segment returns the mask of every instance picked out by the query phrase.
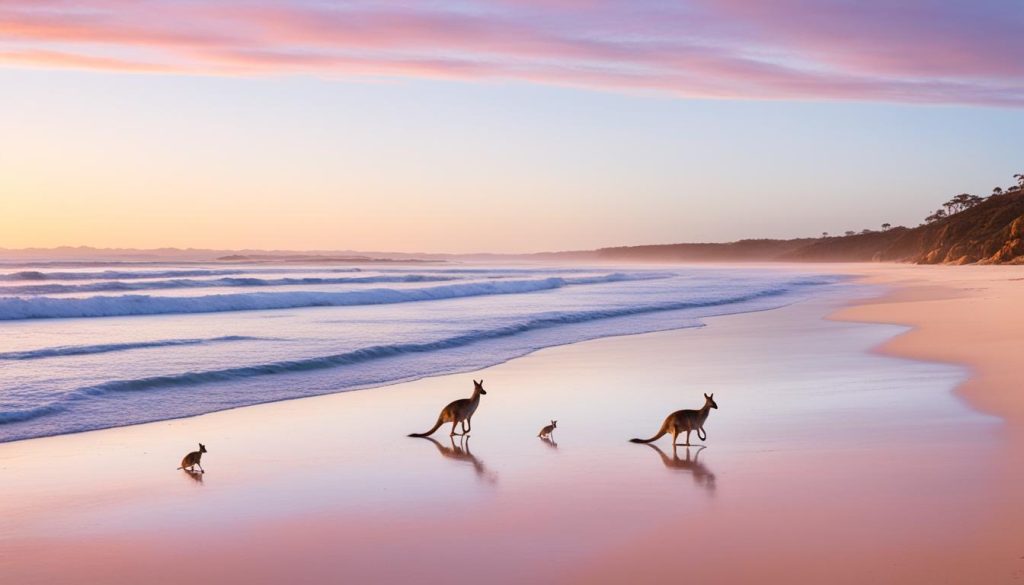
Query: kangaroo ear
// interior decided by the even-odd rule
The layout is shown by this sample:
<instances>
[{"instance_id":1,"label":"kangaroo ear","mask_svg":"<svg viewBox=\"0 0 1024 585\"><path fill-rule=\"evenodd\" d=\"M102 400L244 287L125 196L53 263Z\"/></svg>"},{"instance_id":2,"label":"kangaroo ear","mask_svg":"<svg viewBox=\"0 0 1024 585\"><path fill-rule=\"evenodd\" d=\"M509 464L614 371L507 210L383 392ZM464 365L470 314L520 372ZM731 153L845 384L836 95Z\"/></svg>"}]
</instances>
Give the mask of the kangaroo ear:
<instances>
[{"instance_id":1,"label":"kangaroo ear","mask_svg":"<svg viewBox=\"0 0 1024 585\"><path fill-rule=\"evenodd\" d=\"M712 396L710 396L706 393L704 393L704 397L706 398L710 398Z\"/></svg>"}]
</instances>

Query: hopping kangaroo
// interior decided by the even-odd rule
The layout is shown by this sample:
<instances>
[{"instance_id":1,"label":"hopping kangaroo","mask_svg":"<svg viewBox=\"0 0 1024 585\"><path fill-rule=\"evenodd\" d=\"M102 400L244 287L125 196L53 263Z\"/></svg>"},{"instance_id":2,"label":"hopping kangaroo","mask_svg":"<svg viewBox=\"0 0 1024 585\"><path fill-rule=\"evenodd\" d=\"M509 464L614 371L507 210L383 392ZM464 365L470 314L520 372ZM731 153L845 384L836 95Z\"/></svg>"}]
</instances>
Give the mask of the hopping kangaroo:
<instances>
[{"instance_id":1,"label":"hopping kangaroo","mask_svg":"<svg viewBox=\"0 0 1024 585\"><path fill-rule=\"evenodd\" d=\"M474 379L474 392L470 398L453 401L442 410L434 426L429 430L423 433L410 433L409 437L426 437L432 434L445 423L452 422L451 437L458 434L467 435L471 430L471 418L479 406L480 396L487 393L483 387L483 379L478 382ZM461 423L463 433L456 433L456 428Z\"/></svg>"},{"instance_id":2,"label":"hopping kangaroo","mask_svg":"<svg viewBox=\"0 0 1024 585\"><path fill-rule=\"evenodd\" d=\"M205 472L200 463L202 454L207 452L206 447L201 443L199 444L200 450L188 453L182 460L181 465L178 469L184 469L192 472L195 466L199 466L200 471L204 473Z\"/></svg>"},{"instance_id":3,"label":"hopping kangaroo","mask_svg":"<svg viewBox=\"0 0 1024 585\"><path fill-rule=\"evenodd\" d=\"M703 426L712 408L718 409L718 405L714 402L713 395L704 394L705 400L704 406L698 410L680 410L671 414L666 418L657 434L650 438L646 439L633 438L630 442L639 443L651 443L668 433L672 434L673 445L677 445L677 438L680 433L686 432L686 446L690 446L689 436L692 431L696 430L700 440L706 440L707 436Z\"/></svg>"},{"instance_id":4,"label":"hopping kangaroo","mask_svg":"<svg viewBox=\"0 0 1024 585\"><path fill-rule=\"evenodd\" d=\"M550 438L554 429L557 428L557 420L551 420L551 424L546 426L542 428L537 437L544 438Z\"/></svg>"}]
</instances>

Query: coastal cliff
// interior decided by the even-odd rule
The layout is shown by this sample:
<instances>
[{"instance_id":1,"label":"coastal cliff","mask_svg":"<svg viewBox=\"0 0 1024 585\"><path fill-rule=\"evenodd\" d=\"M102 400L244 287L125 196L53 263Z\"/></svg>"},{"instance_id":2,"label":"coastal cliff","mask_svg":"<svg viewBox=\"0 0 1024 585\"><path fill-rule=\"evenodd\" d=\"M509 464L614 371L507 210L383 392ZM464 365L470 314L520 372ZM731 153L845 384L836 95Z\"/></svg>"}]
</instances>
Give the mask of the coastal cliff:
<instances>
[{"instance_id":1,"label":"coastal cliff","mask_svg":"<svg viewBox=\"0 0 1024 585\"><path fill-rule=\"evenodd\" d=\"M851 262L881 261L926 264L1024 264L1024 188L990 196L965 209L949 215L942 214L917 227L895 227L880 231L869 231L842 236L780 240L744 240L728 243L697 243L605 248L591 252L567 253L576 257L613 261L671 262L676 261L784 261Z\"/></svg>"}]
</instances>

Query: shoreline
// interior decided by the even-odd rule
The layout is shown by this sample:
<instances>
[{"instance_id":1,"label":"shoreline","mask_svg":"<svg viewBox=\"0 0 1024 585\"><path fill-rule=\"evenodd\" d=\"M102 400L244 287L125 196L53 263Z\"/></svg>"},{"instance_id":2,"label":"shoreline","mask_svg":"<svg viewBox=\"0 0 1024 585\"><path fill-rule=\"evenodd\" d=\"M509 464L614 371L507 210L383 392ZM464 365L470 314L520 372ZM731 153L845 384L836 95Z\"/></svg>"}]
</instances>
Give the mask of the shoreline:
<instances>
[{"instance_id":1,"label":"shoreline","mask_svg":"<svg viewBox=\"0 0 1024 585\"><path fill-rule=\"evenodd\" d=\"M1010 321L1024 298L1024 267L1004 266L919 266L884 266L879 269L852 272L862 276L865 283L887 286L891 289L879 297L857 302L830 315L829 319L906 326L909 330L881 344L876 350L887 355L957 365L967 368L971 374L955 391L977 411L1003 418L1012 432L1024 432L1024 396L1016 396L1007 391L1022 378L1024 367L1015 365L1006 355L1014 349L1005 345L1024 341L1024 335Z\"/></svg>"},{"instance_id":2,"label":"shoreline","mask_svg":"<svg viewBox=\"0 0 1024 585\"><path fill-rule=\"evenodd\" d=\"M975 550L963 551L965 565L977 567L992 561L988 558L979 558L981 548L1004 560L1005 572L992 574L990 583L1017 582L1024 578L1024 513L1018 488L1024 480L1024 396L1020 381L1024 376L1024 365L1019 360L1019 350L1024 339L1024 333L1019 326L1019 308L1024 300L1024 266L926 266L916 271L891 267L867 271L864 276L866 283L890 286L891 290L877 299L856 303L828 317L844 321L904 325L908 330L873 348L880 353L911 359L956 364L967 369L968 375L953 391L968 408L998 418L1000 443L996 445L997 475L987 488L990 495L986 523L976 536Z\"/></svg>"},{"instance_id":3,"label":"shoreline","mask_svg":"<svg viewBox=\"0 0 1024 585\"><path fill-rule=\"evenodd\" d=\"M0 511L9 523L0 530L0 572L20 583L169 583L193 577L225 582L271 583L299 576L311 582L344 580L450 582L444 568L460 562L463 573L496 582L601 583L663 581L686 564L691 578L722 582L852 583L857 582L1008 582L1016 575L1022 531L1014 489L1019 474L1007 468L1024 450L1003 431L1012 424L973 412L957 395L976 377L959 366L889 357L891 345L915 332L902 322L908 307L940 302L932 271L917 290L905 283L916 267L869 267L861 271L882 284L896 282L893 293L845 308L824 297L765 312L709 317L703 327L604 338L548 348L476 372L443 375L358 391L249 406L181 419L0 444ZM672 450L664 440L652 447L628 444L629 436L648 435L672 408L689 407L704 389L714 390L721 409L710 416L708 448ZM469 378L483 376L489 392L474 423L472 447L437 432L433 441L403 437L430 425L440 405L469 392ZM206 475L197 479L168 469L196 439L207 444ZM554 446L532 435L549 418L560 419ZM861 322L883 309L886 322ZM46 560L60 553L60 567Z\"/></svg>"},{"instance_id":4,"label":"shoreline","mask_svg":"<svg viewBox=\"0 0 1024 585\"><path fill-rule=\"evenodd\" d=\"M235 355L236 361L218 361L209 366L166 370L156 368L138 373L130 369L115 368L117 373L94 377L83 385L69 378L70 393L40 405L30 401L26 407L0 413L0 443L186 418L230 409L334 393L374 389L431 377L471 372L530 355L538 350L596 339L704 326L704 318L778 308L814 294L800 289L804 285L834 284L827 281L798 284L749 296L643 305L638 307L541 313L538 317L489 328L478 328L413 342L375 340L364 346L325 347L322 351L296 354L267 362L249 360L248 355ZM191 394L197 401L176 399L181 386L200 386L208 382L219 384L222 394L233 392L233 399L204 401L201 390ZM75 418L77 404L71 400L94 395L109 403L103 408L96 408L92 417ZM171 339L158 345L198 346L226 338L205 338L206 331L191 330L191 339ZM102 365L95 362L62 366L68 370L77 366L82 372L102 371ZM195 313L155 316L168 320L193 318ZM260 338L254 334L247 336L229 336L225 339L237 342ZM137 361L160 364L161 357L150 354ZM113 364L132 362L132 357L110 356ZM133 408L129 396L150 404ZM19 385L18 371L12 369L15 395ZM416 356L428 357L433 361L415 364ZM121 410L134 413L127 418L112 414ZM510 342L508 350L499 348L504 339ZM13 367L34 366L17 360ZM778 305L763 306L765 297ZM315 380L308 380L318 372L326 374ZM40 352L29 349L11 355ZM340 368L346 375L332 377ZM182 360L171 354L168 361ZM24 323L31 330L34 322Z\"/></svg>"}]
</instances>

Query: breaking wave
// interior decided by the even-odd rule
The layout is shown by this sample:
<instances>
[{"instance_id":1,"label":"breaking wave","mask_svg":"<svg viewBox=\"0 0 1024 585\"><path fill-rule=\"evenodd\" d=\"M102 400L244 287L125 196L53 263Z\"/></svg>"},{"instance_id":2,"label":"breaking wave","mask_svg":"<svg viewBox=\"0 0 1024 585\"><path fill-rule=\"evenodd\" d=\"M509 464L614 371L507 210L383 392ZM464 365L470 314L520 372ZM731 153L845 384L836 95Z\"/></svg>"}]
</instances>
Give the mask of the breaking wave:
<instances>
[{"instance_id":1,"label":"breaking wave","mask_svg":"<svg viewBox=\"0 0 1024 585\"><path fill-rule=\"evenodd\" d=\"M636 306L613 309L572 312L556 312L521 322L491 329L473 331L433 341L375 345L337 354L301 359L272 362L254 365L124 380L115 380L73 390L52 403L29 409L0 412L0 423L29 420L62 411L67 404L113 393L142 391L239 380L262 376L327 369L409 354L421 354L462 347L483 341L513 336L540 329L650 313L729 305L785 294L792 289L785 287L776 287L738 296Z\"/></svg>"},{"instance_id":2,"label":"breaking wave","mask_svg":"<svg viewBox=\"0 0 1024 585\"><path fill-rule=\"evenodd\" d=\"M176 339L90 345L62 346L23 351L5 352L0 352L0 360L26 360L56 357L88 355L137 349L209 344L239 341L257 340L261 338L234 335L203 339Z\"/></svg>"},{"instance_id":3,"label":"breaking wave","mask_svg":"<svg viewBox=\"0 0 1024 585\"><path fill-rule=\"evenodd\" d=\"M0 286L0 294L35 295L74 293L134 291L193 288L297 286L351 284L395 283L440 282L457 280L461 277L435 274L408 274L404 275L391 275L326 278L320 277L282 278L268 279L252 277L227 277L208 279L136 280L127 282L119 280L74 284L51 284L8 286Z\"/></svg>"},{"instance_id":4,"label":"breaking wave","mask_svg":"<svg viewBox=\"0 0 1024 585\"><path fill-rule=\"evenodd\" d=\"M28 298L8 297L0 298L0 320L103 317L138 315L179 314L366 305L428 301L491 295L526 293L572 286L662 278L667 276L657 273L615 273L590 277L552 277L540 279L476 282L407 289L393 289L383 288L336 292L322 292L312 291L218 294L195 297L168 297L141 295L100 296L81 298L32 297Z\"/></svg>"}]
</instances>

